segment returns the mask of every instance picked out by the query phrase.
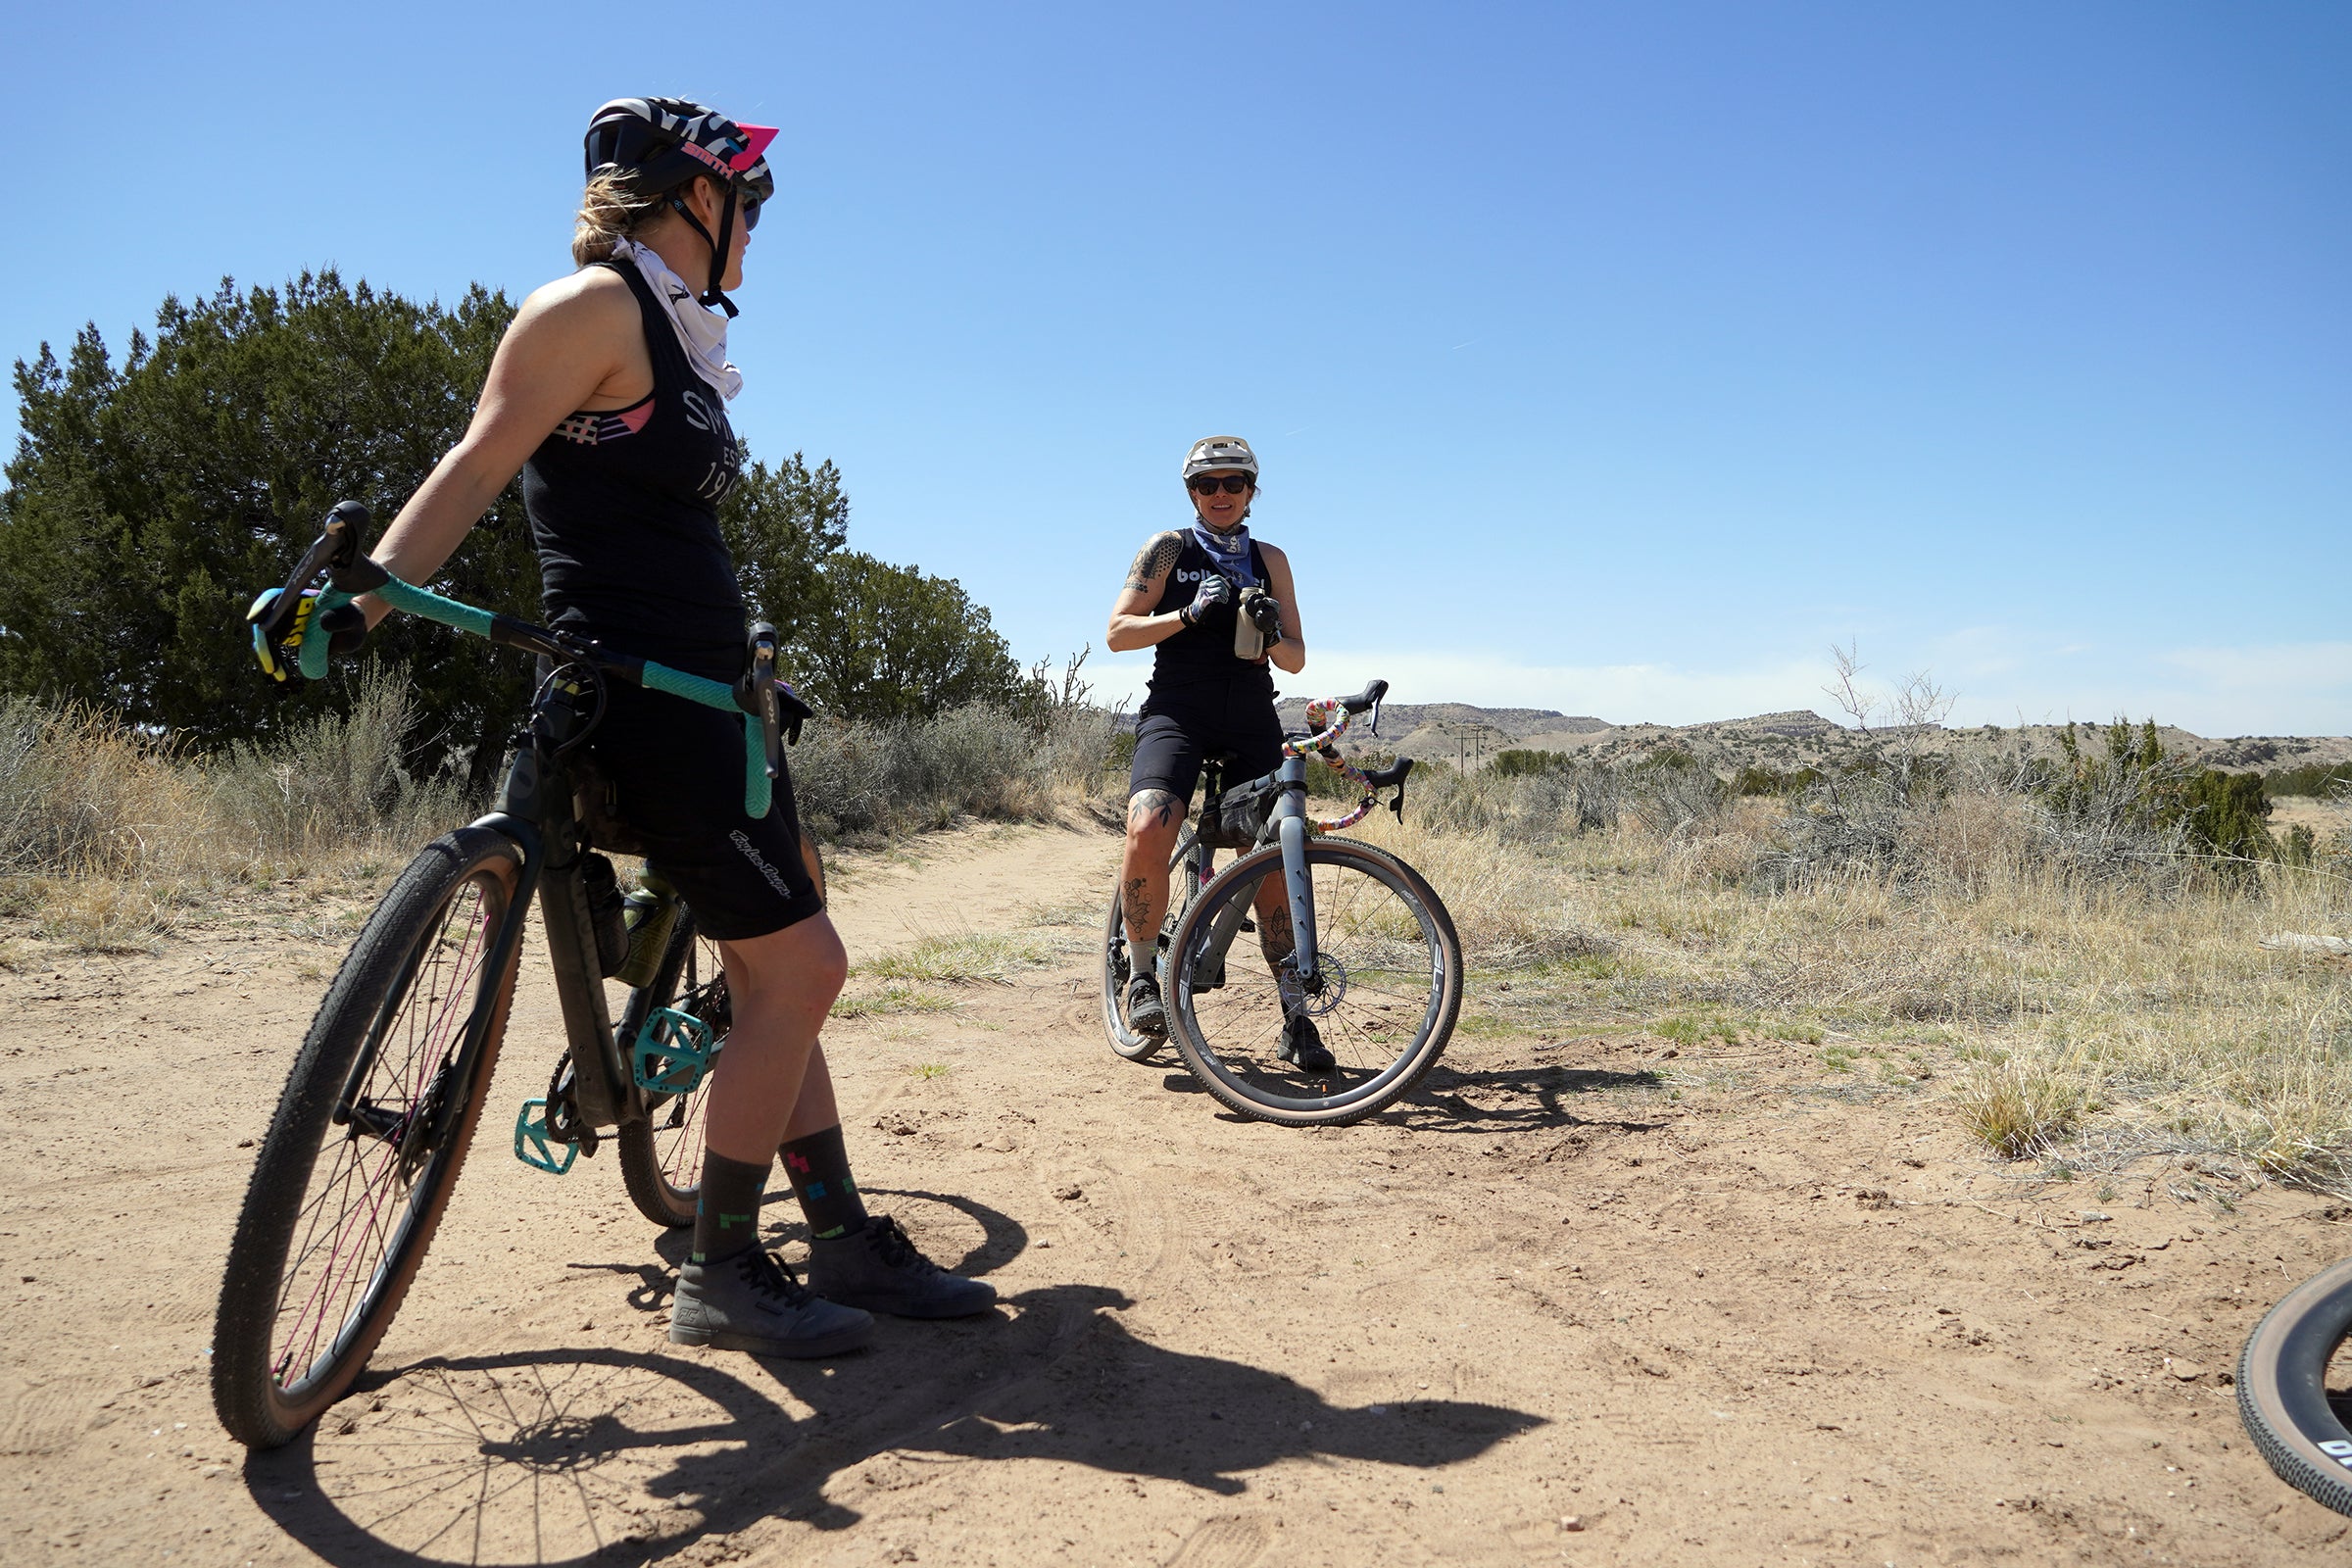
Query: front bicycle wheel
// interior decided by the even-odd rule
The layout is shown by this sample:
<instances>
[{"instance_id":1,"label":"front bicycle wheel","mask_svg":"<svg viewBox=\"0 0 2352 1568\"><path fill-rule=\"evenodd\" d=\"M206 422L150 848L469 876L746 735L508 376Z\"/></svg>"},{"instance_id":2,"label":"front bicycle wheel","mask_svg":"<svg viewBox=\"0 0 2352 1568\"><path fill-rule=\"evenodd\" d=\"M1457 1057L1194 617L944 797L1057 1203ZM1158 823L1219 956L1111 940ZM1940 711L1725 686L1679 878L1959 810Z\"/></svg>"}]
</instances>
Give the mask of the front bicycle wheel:
<instances>
[{"instance_id":1,"label":"front bicycle wheel","mask_svg":"<svg viewBox=\"0 0 2352 1568\"><path fill-rule=\"evenodd\" d=\"M420 1264L466 1156L496 1058L515 982L515 957L487 985L485 967L514 903L521 868L513 843L489 829L466 828L436 841L410 863L375 910L338 972L301 1047L259 1154L229 1250L214 1332L213 1393L223 1428L250 1448L274 1447L292 1439L349 1388L379 1342ZM468 1023L481 1017L478 1048L467 1054Z\"/></svg>"},{"instance_id":2,"label":"front bicycle wheel","mask_svg":"<svg viewBox=\"0 0 2352 1568\"><path fill-rule=\"evenodd\" d=\"M1120 891L1115 885L1106 914L1102 948L1102 1014L1105 1033L1112 1050L1127 1060L1146 1060L1166 1042L1158 1038L1135 1033L1127 1028L1122 1009L1125 987L1133 972ZM1201 885L1195 855L1196 831L1189 827L1181 834L1172 858L1169 908L1160 928L1164 937L1184 908L1199 893Z\"/></svg>"},{"instance_id":3,"label":"front bicycle wheel","mask_svg":"<svg viewBox=\"0 0 2352 1568\"><path fill-rule=\"evenodd\" d=\"M705 1119L710 1080L709 1073L693 1091L677 1096L649 1096L647 1120L621 1126L615 1134L623 1179L632 1201L644 1217L666 1228L694 1223L704 1152ZM724 973L716 947L697 930L691 910L681 907L662 958L651 985L631 992L622 1016L622 1041L631 1043L655 1008L668 1008L692 1014L710 1026L714 1039L723 1039L732 1021Z\"/></svg>"},{"instance_id":4,"label":"front bicycle wheel","mask_svg":"<svg viewBox=\"0 0 2352 1568\"><path fill-rule=\"evenodd\" d=\"M2291 1292L2258 1324L2241 1356L2236 1385L2241 1418L2259 1449L2280 1479L2336 1512L2352 1516L2352 1259L2343 1260Z\"/></svg>"},{"instance_id":5,"label":"front bicycle wheel","mask_svg":"<svg viewBox=\"0 0 2352 1568\"><path fill-rule=\"evenodd\" d=\"M1417 872L1392 855L1356 841L1326 838L1304 847L1313 889L1319 974L1312 990L1299 986L1294 956L1278 950L1269 960L1262 941L1242 945L1261 884L1284 886L1280 846L1253 851L1213 879L1180 921L1171 942L1167 999L1179 1050L1192 1072L1220 1103L1246 1116L1291 1126L1347 1124L1375 1113L1407 1092L1434 1064L1450 1037L1464 989L1459 942L1443 903ZM1313 1071L1284 1058L1286 1021L1296 1016L1309 1020L1335 1064Z\"/></svg>"}]
</instances>

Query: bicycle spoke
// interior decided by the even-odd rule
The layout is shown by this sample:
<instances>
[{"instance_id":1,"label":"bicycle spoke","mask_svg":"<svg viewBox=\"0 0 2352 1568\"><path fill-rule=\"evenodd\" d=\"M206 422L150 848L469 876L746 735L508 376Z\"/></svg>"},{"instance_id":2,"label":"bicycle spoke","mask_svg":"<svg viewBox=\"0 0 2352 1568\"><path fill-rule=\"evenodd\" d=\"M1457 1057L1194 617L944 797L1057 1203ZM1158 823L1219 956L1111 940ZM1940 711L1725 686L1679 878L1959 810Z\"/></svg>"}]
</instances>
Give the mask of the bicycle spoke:
<instances>
[{"instance_id":1,"label":"bicycle spoke","mask_svg":"<svg viewBox=\"0 0 2352 1568\"><path fill-rule=\"evenodd\" d=\"M332 1352L352 1314L399 1243L416 1173L437 1153L413 1142L429 1134L428 1118L438 1112L433 1088L452 1061L487 958L491 923L481 885L471 880L455 891L401 994L387 999L369 1068L353 1099L395 1131L379 1138L353 1126L330 1126L315 1192L297 1212L297 1236L280 1278L272 1370L281 1387L299 1386L323 1351Z\"/></svg>"}]
</instances>

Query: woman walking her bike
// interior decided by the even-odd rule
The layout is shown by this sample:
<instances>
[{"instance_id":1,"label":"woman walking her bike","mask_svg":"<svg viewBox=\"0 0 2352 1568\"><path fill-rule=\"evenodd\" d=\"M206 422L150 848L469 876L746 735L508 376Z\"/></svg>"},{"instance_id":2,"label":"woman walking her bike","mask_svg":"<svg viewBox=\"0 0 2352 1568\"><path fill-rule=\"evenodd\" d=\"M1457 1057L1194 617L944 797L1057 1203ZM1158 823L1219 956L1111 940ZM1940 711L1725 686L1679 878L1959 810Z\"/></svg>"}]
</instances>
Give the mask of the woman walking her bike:
<instances>
[{"instance_id":1,"label":"woman walking her bike","mask_svg":"<svg viewBox=\"0 0 2352 1568\"><path fill-rule=\"evenodd\" d=\"M1267 774L1283 762L1283 738L1270 667L1302 672L1306 653L1290 565L1282 550L1251 538L1246 521L1257 493L1258 462L1246 439L1212 435L1190 448L1181 472L1197 515L1191 528L1157 533L1141 549L1111 609L1105 644L1112 653L1154 648L1154 668L1139 717L1120 884L1132 972L1124 1000L1127 1027L1140 1037L1164 1039L1169 1023L1152 957L1169 898L1170 860L1206 756L1218 752L1233 759L1231 778ZM1268 965L1277 968L1293 950L1290 915L1281 879L1268 877L1257 890L1254 906L1260 946ZM1311 1018L1299 1013L1285 1022L1280 1057L1311 1072L1334 1065Z\"/></svg>"},{"instance_id":2,"label":"woman walking her bike","mask_svg":"<svg viewBox=\"0 0 2352 1568\"><path fill-rule=\"evenodd\" d=\"M750 236L775 187L763 155L774 129L742 125L689 100L624 97L597 110L586 136L587 184L571 246L578 270L532 293L502 339L471 425L388 528L372 559L408 583L427 582L519 469L552 624L716 681L735 682L745 663L746 608L715 512L737 478L741 456L725 409L744 381L725 350ZM771 809L756 820L744 808L744 733L735 717L619 682L589 749L625 821L721 953L733 1022L712 1076L691 1254L677 1281L670 1340L787 1356L824 1356L867 1343L874 1310L912 1317L953 1317L988 1309L995 1290L931 1264L889 1217L866 1214L852 1176L819 1031L846 976L846 953L824 910L819 865L800 830L788 776L776 779ZM759 1245L759 1215L770 1166L779 1152L813 1237L806 1288ZM320 622L345 652L387 608L365 598Z\"/></svg>"}]
</instances>

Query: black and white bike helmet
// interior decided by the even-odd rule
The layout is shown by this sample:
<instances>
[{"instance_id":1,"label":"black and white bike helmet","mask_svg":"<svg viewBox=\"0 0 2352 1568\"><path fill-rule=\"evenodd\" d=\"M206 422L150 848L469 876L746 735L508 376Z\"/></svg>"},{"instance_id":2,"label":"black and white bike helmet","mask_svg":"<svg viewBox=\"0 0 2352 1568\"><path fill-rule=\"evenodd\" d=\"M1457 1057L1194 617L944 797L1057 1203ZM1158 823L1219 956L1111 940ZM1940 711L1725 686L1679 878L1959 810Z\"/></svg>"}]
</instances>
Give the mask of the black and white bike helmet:
<instances>
[{"instance_id":1,"label":"black and white bike helmet","mask_svg":"<svg viewBox=\"0 0 2352 1568\"><path fill-rule=\"evenodd\" d=\"M663 196L712 248L710 276L700 304L722 309L732 318L739 311L720 289L739 207L747 228L756 223L759 207L774 195L774 179L762 154L779 132L775 127L739 124L702 104L684 99L632 97L610 101L595 112L583 142L588 178L610 170L626 173L641 196ZM678 192L696 176L714 178L727 193L716 239L693 216Z\"/></svg>"},{"instance_id":2,"label":"black and white bike helmet","mask_svg":"<svg viewBox=\"0 0 2352 1568\"><path fill-rule=\"evenodd\" d=\"M1210 471L1237 470L1248 472L1254 482L1259 473L1258 462L1247 441L1237 436L1212 436L1196 442L1190 450L1184 464L1181 477L1187 483L1198 474Z\"/></svg>"}]
</instances>

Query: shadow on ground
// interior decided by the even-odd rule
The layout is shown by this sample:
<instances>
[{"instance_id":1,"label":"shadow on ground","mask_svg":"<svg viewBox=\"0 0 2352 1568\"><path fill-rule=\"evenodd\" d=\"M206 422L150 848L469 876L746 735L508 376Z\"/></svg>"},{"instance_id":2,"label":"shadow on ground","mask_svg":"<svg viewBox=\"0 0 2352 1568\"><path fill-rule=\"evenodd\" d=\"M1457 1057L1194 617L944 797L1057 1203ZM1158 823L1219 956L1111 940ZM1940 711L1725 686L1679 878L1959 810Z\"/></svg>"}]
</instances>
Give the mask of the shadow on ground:
<instances>
[{"instance_id":1,"label":"shadow on ground","mask_svg":"<svg viewBox=\"0 0 2352 1568\"><path fill-rule=\"evenodd\" d=\"M1246 1491L1245 1475L1287 1457L1323 1456L1418 1468L1454 1464L1543 1421L1530 1413L1475 1402L1428 1399L1355 1407L1335 1404L1290 1378L1234 1360L1168 1350L1134 1336L1114 1314L1133 1304L1117 1290L1075 1282L1021 1293L985 1318L926 1324L885 1320L874 1349L826 1363L718 1353L557 1347L475 1357L439 1357L372 1373L298 1444L248 1459L243 1478L257 1504L289 1536L330 1562L347 1565L643 1560L777 1516L843 1530L863 1517L823 1491L837 1473L889 1450L962 1462L1048 1458L1231 1494ZM608 1299L656 1320L665 1316L672 1274L660 1264L616 1261L582 1266L615 1276ZM957 1199L941 1198L981 1219L987 1240L957 1266L983 1273L1020 1250L1026 1240L1018 1224Z\"/></svg>"}]
</instances>

